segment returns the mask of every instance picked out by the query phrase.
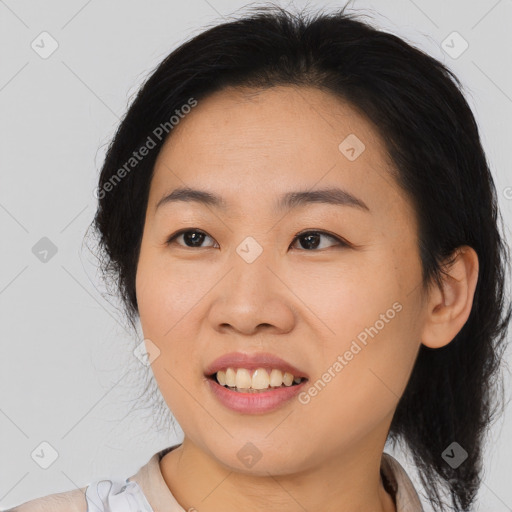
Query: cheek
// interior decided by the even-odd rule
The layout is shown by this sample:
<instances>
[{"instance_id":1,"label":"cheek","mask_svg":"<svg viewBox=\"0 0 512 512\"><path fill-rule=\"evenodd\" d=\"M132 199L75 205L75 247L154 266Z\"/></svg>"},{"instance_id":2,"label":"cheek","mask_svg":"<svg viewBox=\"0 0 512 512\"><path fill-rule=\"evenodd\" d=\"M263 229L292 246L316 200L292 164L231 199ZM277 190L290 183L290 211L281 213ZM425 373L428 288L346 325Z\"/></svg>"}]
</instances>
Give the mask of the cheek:
<instances>
[{"instance_id":1,"label":"cheek","mask_svg":"<svg viewBox=\"0 0 512 512\"><path fill-rule=\"evenodd\" d=\"M397 285L398 276L390 274L389 268L393 269L393 264L385 261L386 255L382 253L373 255L350 254L333 264L319 263L316 269L312 264L309 268L289 268L283 280L293 284L293 292L300 298L304 305L304 313L311 317L311 321L319 326L325 334L325 339L335 338L342 342L359 333L379 320L381 314L385 314L399 298L399 289ZM391 310L389 316L394 316L395 311Z\"/></svg>"},{"instance_id":2,"label":"cheek","mask_svg":"<svg viewBox=\"0 0 512 512\"><path fill-rule=\"evenodd\" d=\"M324 275L309 276L294 289L298 297L308 297L305 301L308 310L313 311L316 317L314 321L325 335L317 337L315 341L321 354L315 379L320 379L312 393L316 396L311 398L312 408L317 408L313 415L337 414L342 422L345 413L382 416L395 406L406 385L420 343L418 330L415 326L417 309L414 304L415 296L404 283L415 280L415 276L392 259L381 253L378 262L360 260L359 264Z\"/></svg>"},{"instance_id":3,"label":"cheek","mask_svg":"<svg viewBox=\"0 0 512 512\"><path fill-rule=\"evenodd\" d=\"M193 374L190 367L197 358L193 353L195 348L192 342L195 337L190 331L193 324L190 320L190 312L199 299L197 296L204 285L197 280L187 279L182 272L170 271L167 265L163 264L155 257L151 259L145 255L141 255L136 278L136 287L140 321L144 337L157 347L159 353L152 363L151 368L157 384L168 407L175 414L181 415L181 411L190 407L189 398L184 390ZM146 340L146 350L150 350ZM176 416L181 425L180 418Z\"/></svg>"},{"instance_id":4,"label":"cheek","mask_svg":"<svg viewBox=\"0 0 512 512\"><path fill-rule=\"evenodd\" d=\"M406 304L398 301L391 305L385 297L377 297L373 295L362 309L344 310L340 308L337 319L332 318L331 323L336 334L323 339L321 363L303 397L302 421L306 423L313 417L321 424L337 425L337 434L340 442L352 443L370 433L392 415L404 390L413 367L419 344L415 342L409 330L410 319Z\"/></svg>"},{"instance_id":5,"label":"cheek","mask_svg":"<svg viewBox=\"0 0 512 512\"><path fill-rule=\"evenodd\" d=\"M198 274L197 269L190 266L177 265L173 261L171 270L169 261L165 258L143 256L140 260L137 273L136 282L137 298L141 323L145 334L161 338L173 336L175 332L185 329L190 325L187 321L189 314L211 287L207 276Z\"/></svg>"},{"instance_id":6,"label":"cheek","mask_svg":"<svg viewBox=\"0 0 512 512\"><path fill-rule=\"evenodd\" d=\"M160 353L151 366L157 382L169 407L179 409L184 398L182 385L198 378L198 361L201 361L200 346L194 342L199 338L200 321L197 317L201 303L215 281L214 277L197 273L197 265L173 262L171 267L168 259L159 254L141 253L136 279L136 284L140 321L144 337L156 345Z\"/></svg>"}]
</instances>

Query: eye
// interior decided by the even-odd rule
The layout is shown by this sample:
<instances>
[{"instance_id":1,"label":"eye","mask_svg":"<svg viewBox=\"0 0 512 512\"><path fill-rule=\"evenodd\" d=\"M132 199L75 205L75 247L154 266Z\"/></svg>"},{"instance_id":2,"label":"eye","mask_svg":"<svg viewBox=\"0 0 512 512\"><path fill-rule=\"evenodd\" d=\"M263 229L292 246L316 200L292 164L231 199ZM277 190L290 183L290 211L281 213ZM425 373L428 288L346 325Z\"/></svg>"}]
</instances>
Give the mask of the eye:
<instances>
[{"instance_id":1,"label":"eye","mask_svg":"<svg viewBox=\"0 0 512 512\"><path fill-rule=\"evenodd\" d=\"M183 240L185 241L185 247L190 248L194 248L201 247L201 243L203 242L205 237L212 238L204 232L200 230L194 229L185 229L179 231L168 238L165 245L170 245L176 241L179 237L183 236ZM178 245L184 245L179 243L178 243Z\"/></svg>"},{"instance_id":2,"label":"eye","mask_svg":"<svg viewBox=\"0 0 512 512\"><path fill-rule=\"evenodd\" d=\"M202 244L206 238L214 239L202 231L197 229L185 229L177 232L170 236L166 241L166 245L171 245L175 243L187 248L202 248L201 244ZM310 230L297 234L293 241L301 241L302 248L309 251L312 249L317 249L321 245L320 241L322 236L334 241L338 246L349 247L349 244L340 238L336 236L323 231L318 231ZM178 243L177 240L182 236L184 243ZM325 247L320 247L320 249L325 249Z\"/></svg>"},{"instance_id":3,"label":"eye","mask_svg":"<svg viewBox=\"0 0 512 512\"><path fill-rule=\"evenodd\" d=\"M336 236L330 234L323 231L305 231L297 235L294 240L301 240L304 242L300 244L303 245L306 250L315 249L319 247L321 237L323 236L330 239L335 241L338 246L343 246L347 247L350 245L340 238ZM326 247L321 247L322 250Z\"/></svg>"}]
</instances>

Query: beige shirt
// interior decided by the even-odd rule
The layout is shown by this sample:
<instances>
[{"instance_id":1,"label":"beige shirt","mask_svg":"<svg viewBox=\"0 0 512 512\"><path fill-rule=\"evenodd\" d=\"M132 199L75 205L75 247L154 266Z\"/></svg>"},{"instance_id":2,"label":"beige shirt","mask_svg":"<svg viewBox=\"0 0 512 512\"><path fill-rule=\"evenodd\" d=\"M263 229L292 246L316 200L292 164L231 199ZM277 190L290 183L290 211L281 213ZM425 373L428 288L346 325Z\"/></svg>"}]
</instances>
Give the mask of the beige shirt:
<instances>
[{"instance_id":1,"label":"beige shirt","mask_svg":"<svg viewBox=\"0 0 512 512\"><path fill-rule=\"evenodd\" d=\"M25 503L6 512L102 512L107 510L114 512L187 512L176 500L164 480L159 464L160 460L166 453L180 445L176 445L154 454L145 465L140 468L137 473L124 481L118 480L97 480L86 487L43 497ZM413 485L406 472L396 459L387 453L383 453L381 467L381 473L386 490L394 497L397 512L423 512L420 500Z\"/></svg>"}]
</instances>

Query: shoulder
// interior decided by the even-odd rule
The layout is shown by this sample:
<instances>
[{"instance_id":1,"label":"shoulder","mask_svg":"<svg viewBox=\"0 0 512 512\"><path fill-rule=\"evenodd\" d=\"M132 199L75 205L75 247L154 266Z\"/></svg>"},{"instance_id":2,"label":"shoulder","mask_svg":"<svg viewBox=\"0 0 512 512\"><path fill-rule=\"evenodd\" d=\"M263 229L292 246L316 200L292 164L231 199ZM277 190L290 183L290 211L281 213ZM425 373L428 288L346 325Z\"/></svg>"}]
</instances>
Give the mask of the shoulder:
<instances>
[{"instance_id":1,"label":"shoulder","mask_svg":"<svg viewBox=\"0 0 512 512\"><path fill-rule=\"evenodd\" d=\"M6 511L7 512L87 512L87 504L85 496L86 488L82 488L59 493L53 494L31 500Z\"/></svg>"},{"instance_id":2,"label":"shoulder","mask_svg":"<svg viewBox=\"0 0 512 512\"><path fill-rule=\"evenodd\" d=\"M390 454L384 452L382 457L381 466L381 474L385 488L394 498L397 512L423 512L423 510L419 496L414 486L412 481L403 466Z\"/></svg>"},{"instance_id":3,"label":"shoulder","mask_svg":"<svg viewBox=\"0 0 512 512\"><path fill-rule=\"evenodd\" d=\"M175 506L174 510L182 510L176 503L165 482L160 471L159 460L167 453L180 445L175 445L154 454L146 464L142 466L136 474L129 478L105 478L97 479L85 487L46 496L29 501L10 509L4 512L154 512L149 500L155 504L156 510L169 509L169 505Z\"/></svg>"},{"instance_id":4,"label":"shoulder","mask_svg":"<svg viewBox=\"0 0 512 512\"><path fill-rule=\"evenodd\" d=\"M24 503L5 512L154 512L138 483L133 481L118 479L101 479L93 482L84 488L46 496Z\"/></svg>"}]
</instances>

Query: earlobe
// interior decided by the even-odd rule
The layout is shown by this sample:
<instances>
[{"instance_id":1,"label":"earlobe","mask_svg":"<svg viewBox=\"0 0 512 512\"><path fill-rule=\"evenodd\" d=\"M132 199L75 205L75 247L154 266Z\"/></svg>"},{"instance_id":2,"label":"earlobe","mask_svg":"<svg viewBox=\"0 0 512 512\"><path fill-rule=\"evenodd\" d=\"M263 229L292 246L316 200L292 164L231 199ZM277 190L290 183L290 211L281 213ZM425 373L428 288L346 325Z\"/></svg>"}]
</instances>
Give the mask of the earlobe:
<instances>
[{"instance_id":1,"label":"earlobe","mask_svg":"<svg viewBox=\"0 0 512 512\"><path fill-rule=\"evenodd\" d=\"M430 348L440 348L450 343L462 328L469 317L472 308L475 291L478 280L479 268L478 257L475 250L468 246L461 246L455 252L453 261L445 267L442 276L442 287L436 286L432 288L428 302L425 321L422 336L422 344Z\"/></svg>"}]
</instances>

